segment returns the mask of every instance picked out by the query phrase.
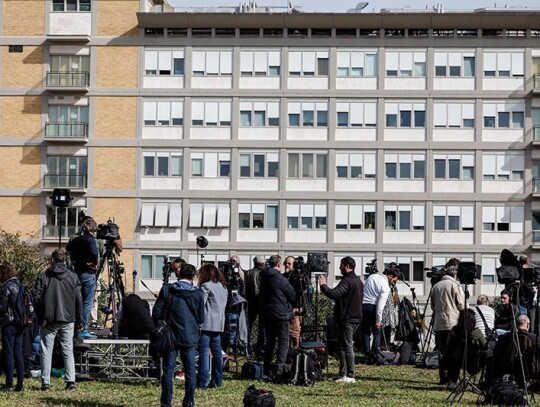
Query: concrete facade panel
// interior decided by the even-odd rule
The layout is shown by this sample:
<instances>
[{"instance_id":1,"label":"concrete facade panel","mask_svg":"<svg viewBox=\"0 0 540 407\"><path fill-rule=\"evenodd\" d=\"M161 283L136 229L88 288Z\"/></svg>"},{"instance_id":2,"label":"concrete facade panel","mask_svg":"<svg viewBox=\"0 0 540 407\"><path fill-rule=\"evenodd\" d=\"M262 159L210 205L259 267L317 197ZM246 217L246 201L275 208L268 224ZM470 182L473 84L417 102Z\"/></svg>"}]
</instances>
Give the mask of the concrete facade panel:
<instances>
[{"instance_id":1,"label":"concrete facade panel","mask_svg":"<svg viewBox=\"0 0 540 407\"><path fill-rule=\"evenodd\" d=\"M3 35L10 36L40 36L44 35L45 17L45 1L41 0L2 0L3 12Z\"/></svg>"},{"instance_id":2,"label":"concrete facade panel","mask_svg":"<svg viewBox=\"0 0 540 407\"><path fill-rule=\"evenodd\" d=\"M13 137L30 139L40 132L42 125L42 98L38 96L8 96L0 98L0 137L4 137L8 138Z\"/></svg>"},{"instance_id":3,"label":"concrete facade panel","mask_svg":"<svg viewBox=\"0 0 540 407\"><path fill-rule=\"evenodd\" d=\"M138 80L137 76L138 56L138 47L132 46L118 47L120 46L111 46L107 47L97 47L97 56L98 66L103 68L96 71L96 84L98 87L111 88L133 88L137 86Z\"/></svg>"},{"instance_id":4,"label":"concrete facade panel","mask_svg":"<svg viewBox=\"0 0 540 407\"><path fill-rule=\"evenodd\" d=\"M123 190L135 188L136 149L128 148L104 148L94 157L93 180L93 185L98 188L103 189L108 189Z\"/></svg>"},{"instance_id":5,"label":"concrete facade panel","mask_svg":"<svg viewBox=\"0 0 540 407\"><path fill-rule=\"evenodd\" d=\"M13 146L0 149L0 161L2 164L2 171L0 171L0 188L29 188L33 186L40 177L41 160L39 147L31 147Z\"/></svg>"},{"instance_id":6,"label":"concrete facade panel","mask_svg":"<svg viewBox=\"0 0 540 407\"><path fill-rule=\"evenodd\" d=\"M95 134L95 138L113 138L132 139L136 138L137 116L137 111L136 107L137 101L135 97L96 97Z\"/></svg>"},{"instance_id":7,"label":"concrete facade panel","mask_svg":"<svg viewBox=\"0 0 540 407\"><path fill-rule=\"evenodd\" d=\"M39 46L34 46L24 45L22 53L8 52L9 46L2 47L2 80L1 82L3 87L30 87L39 86L43 80L43 47Z\"/></svg>"}]
</instances>

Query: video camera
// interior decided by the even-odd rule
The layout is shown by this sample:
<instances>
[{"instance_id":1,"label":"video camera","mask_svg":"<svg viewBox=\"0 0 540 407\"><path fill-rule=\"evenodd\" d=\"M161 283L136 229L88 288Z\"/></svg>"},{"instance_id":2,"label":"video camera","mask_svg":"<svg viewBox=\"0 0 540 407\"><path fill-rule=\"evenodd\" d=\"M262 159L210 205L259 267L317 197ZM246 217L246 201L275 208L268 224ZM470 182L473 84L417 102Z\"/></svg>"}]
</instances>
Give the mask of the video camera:
<instances>
[{"instance_id":1,"label":"video camera","mask_svg":"<svg viewBox=\"0 0 540 407\"><path fill-rule=\"evenodd\" d=\"M299 256L294 259L293 265L292 276L299 276L303 274L307 271L307 265L304 260L303 256Z\"/></svg>"},{"instance_id":2,"label":"video camera","mask_svg":"<svg viewBox=\"0 0 540 407\"><path fill-rule=\"evenodd\" d=\"M97 229L96 238L99 239L108 241L113 242L120 238L119 230L119 226L113 221L110 218L106 223L98 225Z\"/></svg>"},{"instance_id":3,"label":"video camera","mask_svg":"<svg viewBox=\"0 0 540 407\"><path fill-rule=\"evenodd\" d=\"M523 268L523 281L526 283L536 285L536 286L540 286L540 267L536 266L535 266L527 268Z\"/></svg>"},{"instance_id":4,"label":"video camera","mask_svg":"<svg viewBox=\"0 0 540 407\"><path fill-rule=\"evenodd\" d=\"M482 266L473 262L461 261L457 268L457 278L461 284L475 284L475 280L480 279L481 277L481 270Z\"/></svg>"},{"instance_id":5,"label":"video camera","mask_svg":"<svg viewBox=\"0 0 540 407\"><path fill-rule=\"evenodd\" d=\"M439 282L445 274L446 270L444 265L437 265L439 266L434 266L430 268L424 268L425 271L428 271L426 275L430 280L431 285L433 285Z\"/></svg>"},{"instance_id":6,"label":"video camera","mask_svg":"<svg viewBox=\"0 0 540 407\"><path fill-rule=\"evenodd\" d=\"M241 290L241 280L239 270L239 266L237 262L233 260L229 260L221 265L222 270L221 270L224 276L227 283L227 288L231 291L237 291Z\"/></svg>"},{"instance_id":7,"label":"video camera","mask_svg":"<svg viewBox=\"0 0 540 407\"><path fill-rule=\"evenodd\" d=\"M172 261L170 261L169 257L164 257L162 269L162 274L164 283L168 283L170 276L172 272Z\"/></svg>"},{"instance_id":8,"label":"video camera","mask_svg":"<svg viewBox=\"0 0 540 407\"><path fill-rule=\"evenodd\" d=\"M369 275L373 274L378 273L378 270L376 262L378 262L377 261L376 257L375 259L371 259L373 260L365 266L365 268L364 273L369 276Z\"/></svg>"}]
</instances>

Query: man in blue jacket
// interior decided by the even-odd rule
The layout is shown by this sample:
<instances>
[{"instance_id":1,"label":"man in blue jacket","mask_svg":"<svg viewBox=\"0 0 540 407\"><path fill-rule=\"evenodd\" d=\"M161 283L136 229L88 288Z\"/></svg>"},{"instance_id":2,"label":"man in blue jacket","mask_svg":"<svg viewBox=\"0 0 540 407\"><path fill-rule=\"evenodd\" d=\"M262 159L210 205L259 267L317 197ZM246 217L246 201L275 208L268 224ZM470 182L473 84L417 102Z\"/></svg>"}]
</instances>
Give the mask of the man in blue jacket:
<instances>
[{"instance_id":1,"label":"man in blue jacket","mask_svg":"<svg viewBox=\"0 0 540 407\"><path fill-rule=\"evenodd\" d=\"M196 271L194 265L186 264L181 267L178 273L179 280L172 284L163 286L153 309L153 317L155 325L160 320L166 320L176 338L176 349L163 356L163 372L161 382L162 389L161 396L161 407L170 407L172 402L173 378L177 355L180 354L185 376L185 392L182 407L194 407L196 380L196 368L195 355L200 333L200 326L204 320L204 296L201 290L192 284Z\"/></svg>"},{"instance_id":2,"label":"man in blue jacket","mask_svg":"<svg viewBox=\"0 0 540 407\"><path fill-rule=\"evenodd\" d=\"M261 272L260 291L260 312L264 323L264 327L266 335L266 340L263 371L266 376L270 376L270 368L276 343L276 341L278 346L276 360L276 364L278 368L277 375L279 375L285 363L289 346L289 324L293 317L293 312L292 305L295 300L295 293L294 289L287 279L280 272L282 265L282 261L280 255L272 255L268 260L268 267Z\"/></svg>"}]
</instances>

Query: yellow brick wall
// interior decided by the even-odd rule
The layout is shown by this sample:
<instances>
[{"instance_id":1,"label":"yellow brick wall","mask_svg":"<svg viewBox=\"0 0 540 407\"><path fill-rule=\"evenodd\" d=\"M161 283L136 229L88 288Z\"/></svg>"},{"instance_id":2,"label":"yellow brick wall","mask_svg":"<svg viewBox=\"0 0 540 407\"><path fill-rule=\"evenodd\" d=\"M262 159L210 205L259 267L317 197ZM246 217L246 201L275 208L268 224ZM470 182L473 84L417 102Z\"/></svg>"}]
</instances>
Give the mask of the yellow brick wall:
<instances>
[{"instance_id":1,"label":"yellow brick wall","mask_svg":"<svg viewBox=\"0 0 540 407\"><path fill-rule=\"evenodd\" d=\"M26 239L32 236L40 237L40 226L39 222L40 208L41 197L3 197L0 200L0 227L6 231L12 233L20 232L23 239Z\"/></svg>"},{"instance_id":2,"label":"yellow brick wall","mask_svg":"<svg viewBox=\"0 0 540 407\"><path fill-rule=\"evenodd\" d=\"M45 11L45 6L46 2L43 0L4 0L0 2L0 7L3 7L3 35L8 36L39 36L44 35Z\"/></svg>"},{"instance_id":3,"label":"yellow brick wall","mask_svg":"<svg viewBox=\"0 0 540 407\"><path fill-rule=\"evenodd\" d=\"M134 97L96 97L95 102L96 111L95 116L95 127L94 136L97 138L128 138L132 139L136 138L136 126L137 120L136 109L137 99Z\"/></svg>"},{"instance_id":4,"label":"yellow brick wall","mask_svg":"<svg viewBox=\"0 0 540 407\"><path fill-rule=\"evenodd\" d=\"M42 129L42 98L39 96L8 96L0 98L0 137L12 137L31 138L37 135Z\"/></svg>"},{"instance_id":5,"label":"yellow brick wall","mask_svg":"<svg viewBox=\"0 0 540 407\"><path fill-rule=\"evenodd\" d=\"M131 88L137 87L138 53L138 48L134 46L126 46L122 47L110 46L105 47L97 47L97 73L96 84L98 87Z\"/></svg>"},{"instance_id":6,"label":"yellow brick wall","mask_svg":"<svg viewBox=\"0 0 540 407\"><path fill-rule=\"evenodd\" d=\"M120 235L124 241L134 239L134 225L135 217L134 213L136 204L136 200L132 198L94 198L92 201L92 215L98 223L105 223L109 218L117 223L120 229Z\"/></svg>"},{"instance_id":7,"label":"yellow brick wall","mask_svg":"<svg viewBox=\"0 0 540 407\"><path fill-rule=\"evenodd\" d=\"M139 0L108 0L97 2L97 36L119 37L132 36L137 36L138 32L137 23L138 25L136 13L139 11Z\"/></svg>"},{"instance_id":8,"label":"yellow brick wall","mask_svg":"<svg viewBox=\"0 0 540 407\"><path fill-rule=\"evenodd\" d=\"M93 172L94 171L93 183L95 189L118 189L122 190L135 188L136 160L136 152L135 148L100 148L95 155ZM108 210L117 208L116 202L109 201L109 205Z\"/></svg>"},{"instance_id":9,"label":"yellow brick wall","mask_svg":"<svg viewBox=\"0 0 540 407\"><path fill-rule=\"evenodd\" d=\"M5 87L33 87L42 83L44 78L43 71L43 46L35 46L23 45L23 53L8 52L8 46L2 46L2 77L1 84Z\"/></svg>"},{"instance_id":10,"label":"yellow brick wall","mask_svg":"<svg viewBox=\"0 0 540 407\"><path fill-rule=\"evenodd\" d=\"M23 147L17 146L15 147L2 147L0 150L0 161L2 164L2 171L0 171L0 188L24 188L28 189L35 186L40 179L40 147Z\"/></svg>"}]
</instances>

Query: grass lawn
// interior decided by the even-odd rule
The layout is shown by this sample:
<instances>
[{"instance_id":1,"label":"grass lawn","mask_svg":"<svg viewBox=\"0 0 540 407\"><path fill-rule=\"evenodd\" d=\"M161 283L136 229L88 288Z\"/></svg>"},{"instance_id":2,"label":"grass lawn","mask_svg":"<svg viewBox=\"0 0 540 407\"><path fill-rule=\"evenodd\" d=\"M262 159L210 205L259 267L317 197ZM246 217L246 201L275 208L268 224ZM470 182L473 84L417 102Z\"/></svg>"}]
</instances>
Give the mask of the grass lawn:
<instances>
[{"instance_id":1,"label":"grass lawn","mask_svg":"<svg viewBox=\"0 0 540 407\"><path fill-rule=\"evenodd\" d=\"M446 399L449 393L444 387L436 384L438 380L437 371L421 369L410 366L368 366L361 364L357 365L357 382L353 384L333 383L337 370L336 363L332 359L328 375L325 373L324 381L316 383L314 387L297 387L239 380L239 375L233 372L225 374L223 388L196 392L196 405L212 407L241 407L244 390L252 383L274 391L277 407L342 407L365 406L435 406L448 405ZM159 406L160 388L152 381L140 381L120 382L112 380L96 380L77 383L78 389L74 392L64 392L64 382L59 379L53 379L51 391L45 393L40 391L40 380L35 378L25 380L25 391L21 393L0 393L0 406L12 407L41 406L75 406L79 407L100 406L106 407L135 406ZM172 404L180 407L184 381L176 380ZM466 391L459 405L473 405L478 396Z\"/></svg>"}]
</instances>

